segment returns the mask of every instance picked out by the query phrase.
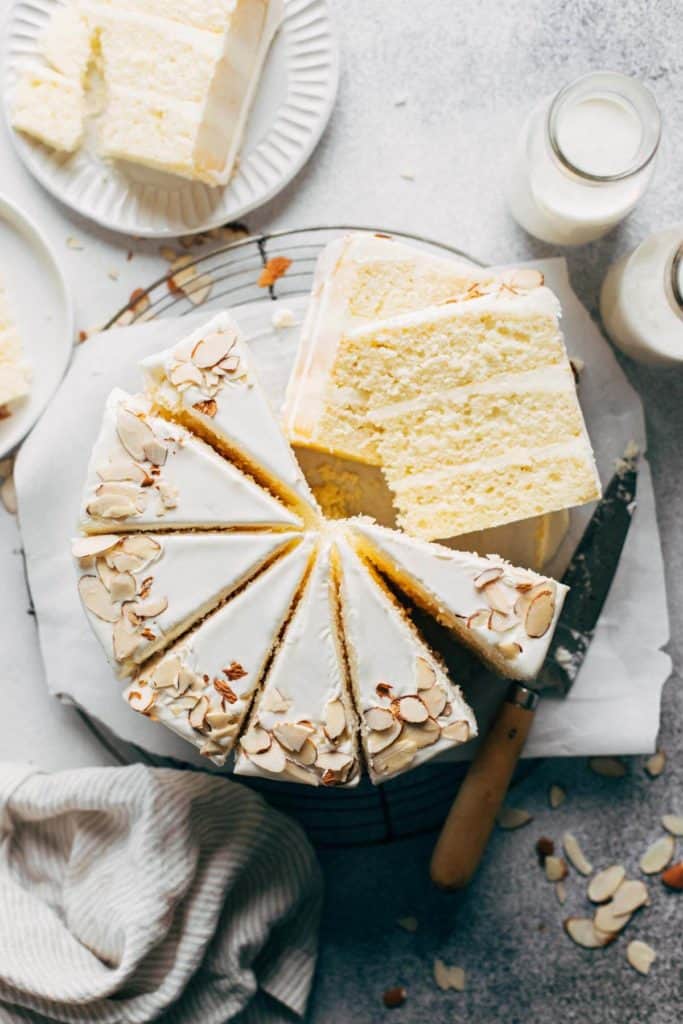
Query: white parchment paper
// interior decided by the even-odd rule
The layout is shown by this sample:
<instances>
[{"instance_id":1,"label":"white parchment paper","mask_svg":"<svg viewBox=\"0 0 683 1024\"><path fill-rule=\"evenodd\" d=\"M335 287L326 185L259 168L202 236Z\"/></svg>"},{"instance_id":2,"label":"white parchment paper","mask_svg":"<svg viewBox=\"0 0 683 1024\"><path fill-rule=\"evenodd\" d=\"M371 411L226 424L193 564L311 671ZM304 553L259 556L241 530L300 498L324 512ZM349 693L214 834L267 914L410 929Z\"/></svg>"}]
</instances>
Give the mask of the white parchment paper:
<instances>
[{"instance_id":1,"label":"white parchment paper","mask_svg":"<svg viewBox=\"0 0 683 1024\"><path fill-rule=\"evenodd\" d=\"M38 619L41 650L51 693L74 702L124 740L156 754L207 766L189 746L163 728L132 712L121 700L121 686L110 669L80 607L70 553L86 466L108 392L115 386L137 391L142 383L137 364L141 358L177 340L211 315L207 310L186 317L121 328L91 338L78 353L65 382L21 452L15 472L29 583ZM648 753L654 749L658 726L661 689L671 670L670 657L661 650L669 635L663 568L649 467L645 457L640 462L637 509L618 570L586 661L567 699L543 697L525 752L525 757ZM586 362L579 393L604 485L611 478L615 462L630 440L646 449L642 406L602 336L570 288L564 259L534 262L544 271L548 285L558 294L563 306L563 327L570 353ZM237 316L250 343L262 382L277 408L280 404L295 351L298 327L275 331L270 320L276 304L265 300L238 308ZM486 675L465 686L484 733L506 686ZM589 506L573 512L570 530L550 569L560 575L593 509ZM301 321L307 298L298 296L284 302ZM470 744L457 756L472 754Z\"/></svg>"}]
</instances>

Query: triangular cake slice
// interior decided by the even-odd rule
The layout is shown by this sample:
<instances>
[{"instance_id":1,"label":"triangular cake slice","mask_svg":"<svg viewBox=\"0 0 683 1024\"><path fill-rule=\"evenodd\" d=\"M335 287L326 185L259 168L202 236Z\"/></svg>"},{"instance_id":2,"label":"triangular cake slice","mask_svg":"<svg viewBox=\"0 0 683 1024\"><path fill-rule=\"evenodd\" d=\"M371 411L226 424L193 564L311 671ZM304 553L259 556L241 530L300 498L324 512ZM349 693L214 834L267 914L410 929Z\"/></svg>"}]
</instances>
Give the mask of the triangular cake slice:
<instances>
[{"instance_id":1,"label":"triangular cake slice","mask_svg":"<svg viewBox=\"0 0 683 1024\"><path fill-rule=\"evenodd\" d=\"M528 680L535 678L544 662L568 588L562 584L526 569L517 568L493 555L484 557L451 549L442 545L414 539L399 531L384 528L364 519L348 520L347 525L356 548L418 604L455 633L456 637L499 673L510 678Z\"/></svg>"},{"instance_id":2,"label":"triangular cake slice","mask_svg":"<svg viewBox=\"0 0 683 1024\"><path fill-rule=\"evenodd\" d=\"M342 538L336 544L340 560L340 587L342 618L347 656L355 701L360 717L361 738L370 776L374 783L381 783L477 735L476 721L459 688L450 681L443 667L427 646L401 607L371 567L361 560Z\"/></svg>"},{"instance_id":3,"label":"triangular cake slice","mask_svg":"<svg viewBox=\"0 0 683 1024\"><path fill-rule=\"evenodd\" d=\"M298 533L205 533L98 535L73 540L72 550L78 562L79 573L78 590L93 631L119 675L130 675L137 666L171 642L254 575L270 561L300 539Z\"/></svg>"},{"instance_id":4,"label":"triangular cake slice","mask_svg":"<svg viewBox=\"0 0 683 1024\"><path fill-rule=\"evenodd\" d=\"M269 659L302 585L316 542L316 534L308 534L296 548L268 568L155 662L140 672L124 693L124 697L131 707L161 723L194 745L215 763L222 766L233 747Z\"/></svg>"},{"instance_id":5,"label":"triangular cake slice","mask_svg":"<svg viewBox=\"0 0 683 1024\"><path fill-rule=\"evenodd\" d=\"M356 785L360 775L357 741L357 719L346 685L343 647L339 629L337 599L331 541L325 538L303 594L274 659L241 741L235 768L235 773L315 785Z\"/></svg>"},{"instance_id":6,"label":"triangular cake slice","mask_svg":"<svg viewBox=\"0 0 683 1024\"><path fill-rule=\"evenodd\" d=\"M283 528L301 527L301 520L261 487L183 427L154 414L148 400L142 395L131 396L116 388L108 397L101 429L93 449L88 469L81 514L81 527L87 533L172 529Z\"/></svg>"},{"instance_id":7,"label":"triangular cake slice","mask_svg":"<svg viewBox=\"0 0 683 1024\"><path fill-rule=\"evenodd\" d=\"M292 450L272 411L254 371L248 347L234 318L229 313L221 313L173 347L144 360L141 364L146 377L147 389L156 404L203 437L226 456L239 462L263 484L292 506L308 521L318 520L320 511Z\"/></svg>"}]
</instances>

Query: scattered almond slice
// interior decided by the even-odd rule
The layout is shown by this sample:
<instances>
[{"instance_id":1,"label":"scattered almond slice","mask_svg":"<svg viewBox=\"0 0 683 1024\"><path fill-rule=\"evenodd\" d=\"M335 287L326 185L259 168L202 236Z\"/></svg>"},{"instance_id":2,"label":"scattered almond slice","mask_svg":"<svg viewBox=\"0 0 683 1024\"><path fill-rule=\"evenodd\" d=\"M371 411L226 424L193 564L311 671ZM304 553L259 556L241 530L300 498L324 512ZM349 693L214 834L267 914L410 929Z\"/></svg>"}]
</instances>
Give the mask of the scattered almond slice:
<instances>
[{"instance_id":1,"label":"scattered almond slice","mask_svg":"<svg viewBox=\"0 0 683 1024\"><path fill-rule=\"evenodd\" d=\"M646 874L656 874L663 870L670 862L673 856L675 848L675 841L673 835L665 835L651 844L642 856L639 863L641 871Z\"/></svg>"},{"instance_id":2,"label":"scattered almond slice","mask_svg":"<svg viewBox=\"0 0 683 1024\"><path fill-rule=\"evenodd\" d=\"M78 582L78 588L81 599L87 610L103 621L111 623L116 623L121 614L119 606L112 601L109 593L99 577L86 575L80 578Z\"/></svg>"},{"instance_id":3,"label":"scattered almond slice","mask_svg":"<svg viewBox=\"0 0 683 1024\"><path fill-rule=\"evenodd\" d=\"M589 899L595 903L603 903L611 898L624 880L625 876L625 868L621 865L613 865L597 873L591 880L588 886L587 894Z\"/></svg>"},{"instance_id":4,"label":"scattered almond slice","mask_svg":"<svg viewBox=\"0 0 683 1024\"><path fill-rule=\"evenodd\" d=\"M656 957L656 952L649 945L642 941L638 940L633 940L628 944L626 953L628 962L637 972L643 975L647 975Z\"/></svg>"},{"instance_id":5,"label":"scattered almond slice","mask_svg":"<svg viewBox=\"0 0 683 1024\"><path fill-rule=\"evenodd\" d=\"M625 776L627 772L626 764L620 759L615 757L594 757L589 759L589 767L594 773L604 777L615 778L621 778Z\"/></svg>"},{"instance_id":6,"label":"scattered almond slice","mask_svg":"<svg viewBox=\"0 0 683 1024\"><path fill-rule=\"evenodd\" d=\"M668 888L677 891L683 891L683 860L668 867L662 874L661 879L664 885Z\"/></svg>"},{"instance_id":7,"label":"scattered almond slice","mask_svg":"<svg viewBox=\"0 0 683 1024\"><path fill-rule=\"evenodd\" d=\"M644 766L645 770L650 777L655 778L663 773L666 763L666 756L663 750L658 750L657 752L647 759Z\"/></svg>"},{"instance_id":8,"label":"scattered almond slice","mask_svg":"<svg viewBox=\"0 0 683 1024\"><path fill-rule=\"evenodd\" d=\"M417 932L418 926L418 920L413 916L406 916L404 917L398 918L396 923L404 930L411 933Z\"/></svg>"},{"instance_id":9,"label":"scattered almond slice","mask_svg":"<svg viewBox=\"0 0 683 1024\"><path fill-rule=\"evenodd\" d=\"M612 900L612 912L618 916L631 913L648 902L648 891L646 886L641 880L625 880L618 888Z\"/></svg>"},{"instance_id":10,"label":"scattered almond slice","mask_svg":"<svg viewBox=\"0 0 683 1024\"><path fill-rule=\"evenodd\" d=\"M193 279L191 288L187 287L180 289L183 290L193 305L197 306L203 304L207 299L211 293L214 282L212 276L205 272L204 274L198 275Z\"/></svg>"},{"instance_id":11,"label":"scattered almond slice","mask_svg":"<svg viewBox=\"0 0 683 1024\"><path fill-rule=\"evenodd\" d=\"M462 967L446 965L441 959L436 958L434 962L434 978L438 987L443 991L452 990L461 992L465 990L466 984L465 970Z\"/></svg>"},{"instance_id":12,"label":"scattered almond slice","mask_svg":"<svg viewBox=\"0 0 683 1024\"><path fill-rule=\"evenodd\" d=\"M621 931L631 920L632 914L628 913L618 915L614 913L614 903L611 901L600 906L597 910L594 917L594 923L595 927L598 931L614 935Z\"/></svg>"},{"instance_id":13,"label":"scattered almond slice","mask_svg":"<svg viewBox=\"0 0 683 1024\"><path fill-rule=\"evenodd\" d=\"M555 883L555 893L559 904L563 906L566 901L566 887L564 881L561 880Z\"/></svg>"},{"instance_id":14,"label":"scattered almond slice","mask_svg":"<svg viewBox=\"0 0 683 1024\"><path fill-rule=\"evenodd\" d=\"M342 702L339 698L335 698L327 703L325 711L325 719L324 730L329 739L333 741L339 738L344 732L346 728L346 715L344 706Z\"/></svg>"},{"instance_id":15,"label":"scattered almond slice","mask_svg":"<svg viewBox=\"0 0 683 1024\"><path fill-rule=\"evenodd\" d=\"M577 871L586 876L592 874L593 868L591 864L585 856L576 837L571 832L566 832L563 837L562 843L566 856Z\"/></svg>"},{"instance_id":16,"label":"scattered almond slice","mask_svg":"<svg viewBox=\"0 0 683 1024\"><path fill-rule=\"evenodd\" d=\"M667 831L674 836L683 837L683 815L667 814L662 817L662 824Z\"/></svg>"},{"instance_id":17,"label":"scattered almond slice","mask_svg":"<svg viewBox=\"0 0 683 1024\"><path fill-rule=\"evenodd\" d=\"M93 536L77 538L72 541L72 554L74 558L81 559L90 558L109 550L119 542L120 538L118 535L108 534L102 534Z\"/></svg>"},{"instance_id":18,"label":"scattered almond slice","mask_svg":"<svg viewBox=\"0 0 683 1024\"><path fill-rule=\"evenodd\" d=\"M566 792L563 787L558 784L551 784L548 791L548 801L551 808L556 809L566 800Z\"/></svg>"},{"instance_id":19,"label":"scattered almond slice","mask_svg":"<svg viewBox=\"0 0 683 1024\"><path fill-rule=\"evenodd\" d=\"M548 881L553 882L558 882L563 880L568 874L568 867L566 861L562 858L552 854L545 857L544 864L545 875Z\"/></svg>"},{"instance_id":20,"label":"scattered almond slice","mask_svg":"<svg viewBox=\"0 0 683 1024\"><path fill-rule=\"evenodd\" d=\"M604 947L614 940L615 936L600 932L595 928L594 921L589 918L569 917L564 922L564 929L571 939L578 945L587 949L594 949Z\"/></svg>"},{"instance_id":21,"label":"scattered almond slice","mask_svg":"<svg viewBox=\"0 0 683 1024\"><path fill-rule=\"evenodd\" d=\"M496 819L498 825L501 829L508 830L513 830L522 827L532 821L532 815L525 810L516 808L504 807L499 812Z\"/></svg>"}]
</instances>

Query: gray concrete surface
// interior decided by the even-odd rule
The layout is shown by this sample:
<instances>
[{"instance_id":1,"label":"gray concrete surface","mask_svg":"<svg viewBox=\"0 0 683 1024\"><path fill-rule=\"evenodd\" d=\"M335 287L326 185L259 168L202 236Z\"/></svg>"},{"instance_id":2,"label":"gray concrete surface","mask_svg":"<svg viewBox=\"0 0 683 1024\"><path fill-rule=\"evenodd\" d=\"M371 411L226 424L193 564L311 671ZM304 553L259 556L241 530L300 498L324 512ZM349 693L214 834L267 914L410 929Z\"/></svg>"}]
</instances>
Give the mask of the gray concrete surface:
<instances>
[{"instance_id":1,"label":"gray concrete surface","mask_svg":"<svg viewBox=\"0 0 683 1024\"><path fill-rule=\"evenodd\" d=\"M676 670L664 693L661 742L669 757L665 775L651 781L636 758L623 781L596 778L582 761L548 761L514 792L513 802L534 812L534 822L518 832L496 834L479 877L465 895L454 897L432 892L426 877L432 836L383 847L322 853L328 887L319 972L309 1019L316 1024L366 1024L381 1020L459 1024L543 1024L560 1020L585 1024L672 1024L683 1015L682 899L652 882L653 902L611 948L590 953L573 945L561 930L565 915L586 912L585 885L575 874L568 880L568 905L560 908L536 863L532 846L541 833L558 839L567 827L579 834L596 866L620 860L636 875L639 854L660 832L659 815L683 808L681 660L683 457L683 371L649 371L623 360L628 375L643 397L663 541L673 635L670 648ZM339 0L333 3L342 43L343 67L339 103L319 151L286 193L248 220L253 228L347 222L420 232L457 245L483 259L502 262L560 251L530 239L508 217L501 194L506 148L533 100L590 69L608 68L638 75L653 88L664 115L664 138L653 185L634 215L604 240L566 252L573 282L584 303L595 315L600 282L609 263L649 233L683 219L680 200L683 97L681 6L665 0L522 0L465 2L456 0ZM433 957L467 968L466 993L439 992L431 977ZM637 976L625 961L626 943L635 936L651 942L659 956L648 978ZM409 997L402 1008L386 1011L380 999L385 987L405 984ZM570 794L563 808L550 812L545 799L550 781L565 783ZM400 930L394 919L414 913L421 923L415 935ZM400 171L412 171L415 181L401 179Z\"/></svg>"}]
</instances>

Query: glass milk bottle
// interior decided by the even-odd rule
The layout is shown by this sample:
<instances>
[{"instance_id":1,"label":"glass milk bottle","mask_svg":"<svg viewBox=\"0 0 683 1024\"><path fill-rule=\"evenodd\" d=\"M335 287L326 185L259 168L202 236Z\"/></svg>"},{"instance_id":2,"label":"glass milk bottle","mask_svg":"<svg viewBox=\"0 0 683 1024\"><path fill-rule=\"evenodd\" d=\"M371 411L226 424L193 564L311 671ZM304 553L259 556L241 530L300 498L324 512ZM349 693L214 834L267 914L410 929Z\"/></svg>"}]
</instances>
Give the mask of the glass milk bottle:
<instances>
[{"instance_id":1,"label":"glass milk bottle","mask_svg":"<svg viewBox=\"0 0 683 1024\"><path fill-rule=\"evenodd\" d=\"M683 224L671 229L654 234L639 245L634 252L617 261L609 270L602 287L600 299L601 314L606 331L615 344L634 359L653 365L671 365L683 363Z\"/></svg>"},{"instance_id":2,"label":"glass milk bottle","mask_svg":"<svg viewBox=\"0 0 683 1024\"><path fill-rule=\"evenodd\" d=\"M546 98L531 111L517 141L512 167L506 179L506 197L511 213L523 228L539 239L559 245L578 245L601 237L631 211L645 191L652 174L661 131L660 114L652 93L636 80L613 72L597 72L583 76L565 87L550 100Z\"/></svg>"}]
</instances>

